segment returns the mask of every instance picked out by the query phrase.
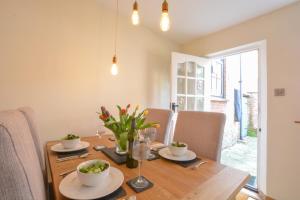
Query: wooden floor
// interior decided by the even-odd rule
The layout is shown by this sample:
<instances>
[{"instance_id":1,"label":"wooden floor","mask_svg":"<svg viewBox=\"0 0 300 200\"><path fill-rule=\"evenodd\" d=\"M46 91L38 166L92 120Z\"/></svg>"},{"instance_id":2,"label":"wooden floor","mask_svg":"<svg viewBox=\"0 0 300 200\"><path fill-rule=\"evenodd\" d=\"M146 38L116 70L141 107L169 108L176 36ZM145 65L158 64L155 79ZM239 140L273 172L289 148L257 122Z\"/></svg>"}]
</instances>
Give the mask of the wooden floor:
<instances>
[{"instance_id":1,"label":"wooden floor","mask_svg":"<svg viewBox=\"0 0 300 200\"><path fill-rule=\"evenodd\" d=\"M258 200L251 197L248 196L248 195L241 192L237 195L236 200Z\"/></svg>"},{"instance_id":2,"label":"wooden floor","mask_svg":"<svg viewBox=\"0 0 300 200\"><path fill-rule=\"evenodd\" d=\"M243 188L238 195L237 194L236 200L261 200L261 199L258 194L247 189Z\"/></svg>"}]
</instances>

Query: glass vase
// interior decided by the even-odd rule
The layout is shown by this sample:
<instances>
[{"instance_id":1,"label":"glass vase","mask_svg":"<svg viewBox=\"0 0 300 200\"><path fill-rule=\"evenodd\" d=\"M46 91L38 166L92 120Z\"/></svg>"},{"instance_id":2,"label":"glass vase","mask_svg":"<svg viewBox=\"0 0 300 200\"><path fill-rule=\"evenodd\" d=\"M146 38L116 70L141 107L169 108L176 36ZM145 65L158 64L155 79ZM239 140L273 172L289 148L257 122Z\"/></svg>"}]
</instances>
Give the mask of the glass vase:
<instances>
[{"instance_id":1,"label":"glass vase","mask_svg":"<svg viewBox=\"0 0 300 200\"><path fill-rule=\"evenodd\" d=\"M116 142L115 146L116 148L115 152L120 155L123 155L127 153L128 151L128 133L126 132L127 133L122 133L117 135L116 133L115 135L116 139L115 143Z\"/></svg>"}]
</instances>

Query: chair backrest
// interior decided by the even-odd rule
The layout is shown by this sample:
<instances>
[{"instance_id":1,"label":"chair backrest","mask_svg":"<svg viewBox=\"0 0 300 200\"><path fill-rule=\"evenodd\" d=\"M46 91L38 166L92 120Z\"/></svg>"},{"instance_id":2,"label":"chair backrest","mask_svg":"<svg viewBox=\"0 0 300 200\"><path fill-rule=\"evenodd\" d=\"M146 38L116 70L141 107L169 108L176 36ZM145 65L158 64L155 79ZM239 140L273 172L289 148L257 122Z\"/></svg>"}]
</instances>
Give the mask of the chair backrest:
<instances>
[{"instance_id":1,"label":"chair backrest","mask_svg":"<svg viewBox=\"0 0 300 200\"><path fill-rule=\"evenodd\" d=\"M170 110L164 109L160 109L148 108L149 113L146 119L147 122L156 122L160 124L160 126L157 130L157 136L156 141L167 144L169 140L170 125L172 117L172 113L174 113Z\"/></svg>"},{"instance_id":2,"label":"chair backrest","mask_svg":"<svg viewBox=\"0 0 300 200\"><path fill-rule=\"evenodd\" d=\"M28 123L30 130L30 132L32 136L35 146L37 153L39 157L40 164L42 168L43 171L45 171L45 163L44 158L43 149L40 143L40 138L37 131L36 123L35 118L35 114L32 108L28 107L22 107L18 109L25 117Z\"/></svg>"},{"instance_id":3,"label":"chair backrest","mask_svg":"<svg viewBox=\"0 0 300 200\"><path fill-rule=\"evenodd\" d=\"M179 141L184 142L188 144L189 149L193 150L197 155L206 157L215 161L220 161L221 152L223 135L225 122L226 118L223 113L201 112L189 111L179 111L174 136L174 141Z\"/></svg>"},{"instance_id":4,"label":"chair backrest","mask_svg":"<svg viewBox=\"0 0 300 200\"><path fill-rule=\"evenodd\" d=\"M37 139L32 132L34 125L29 123L34 122L29 120L28 116L24 116L24 111L15 110L5 111L0 112L0 149L1 147L0 155L0 166L1 170L0 177L0 193L1 199L21 199L46 200L46 193L43 172L43 165L41 165L40 158L36 144L40 142L34 140Z\"/></svg>"}]
</instances>

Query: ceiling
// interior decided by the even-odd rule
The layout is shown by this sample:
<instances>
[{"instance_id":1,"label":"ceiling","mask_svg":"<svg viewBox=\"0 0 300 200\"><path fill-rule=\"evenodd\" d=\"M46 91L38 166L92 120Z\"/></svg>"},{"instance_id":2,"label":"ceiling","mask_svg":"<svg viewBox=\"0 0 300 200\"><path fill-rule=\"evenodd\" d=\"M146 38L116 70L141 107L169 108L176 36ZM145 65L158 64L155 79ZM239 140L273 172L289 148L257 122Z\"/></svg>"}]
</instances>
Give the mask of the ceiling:
<instances>
[{"instance_id":1,"label":"ceiling","mask_svg":"<svg viewBox=\"0 0 300 200\"><path fill-rule=\"evenodd\" d=\"M205 35L215 32L234 25L267 13L297 1L299 0L168 0L169 6L169 11L171 22L171 29L166 33L161 32L159 28L159 24L162 0L137 0L139 4L139 11L142 25L146 26L155 32L162 34L174 41L182 44ZM132 10L132 5L135 0L119 0L120 13L125 16L128 16L129 21ZM107 7L108 8L115 9L116 5L116 0L97 0L99 4Z\"/></svg>"}]
</instances>

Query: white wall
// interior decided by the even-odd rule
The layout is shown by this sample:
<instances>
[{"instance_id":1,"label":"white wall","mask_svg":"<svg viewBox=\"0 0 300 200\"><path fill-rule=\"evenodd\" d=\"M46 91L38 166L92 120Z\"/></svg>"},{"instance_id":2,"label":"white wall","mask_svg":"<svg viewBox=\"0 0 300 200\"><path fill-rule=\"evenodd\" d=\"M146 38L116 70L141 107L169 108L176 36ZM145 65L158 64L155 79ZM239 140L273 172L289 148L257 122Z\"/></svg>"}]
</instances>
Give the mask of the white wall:
<instances>
[{"instance_id":1,"label":"white wall","mask_svg":"<svg viewBox=\"0 0 300 200\"><path fill-rule=\"evenodd\" d=\"M199 39L183 46L183 52L201 56L253 42L266 39L267 43L267 77L268 92L267 96L268 102L268 110L267 114L268 118L267 163L267 186L266 191L267 195L279 200L295 200L300 199L299 187L300 169L299 142L300 144L300 126L295 124L294 120L300 119L300 108L299 104L300 94L300 80L299 76L300 72L299 56L300 48L300 2L267 15L251 20L247 22L210 35ZM274 88L286 88L286 97L274 97L273 92Z\"/></svg>"},{"instance_id":2,"label":"white wall","mask_svg":"<svg viewBox=\"0 0 300 200\"><path fill-rule=\"evenodd\" d=\"M96 112L103 104L110 109L117 104L125 105L129 103L145 106L168 107L169 103L170 80L169 71L171 51L179 49L177 45L161 37L142 27L135 27L130 24L130 18L121 17L118 38L119 43L118 54L120 71L118 76L114 77L110 73L113 51L114 21L114 13L107 11L93 0L47 0L43 1L37 0L0 0L0 110L16 108L20 106L31 106L36 112L41 135L43 141L57 139L68 132L73 131L82 135L94 135L99 124Z\"/></svg>"}]
</instances>

